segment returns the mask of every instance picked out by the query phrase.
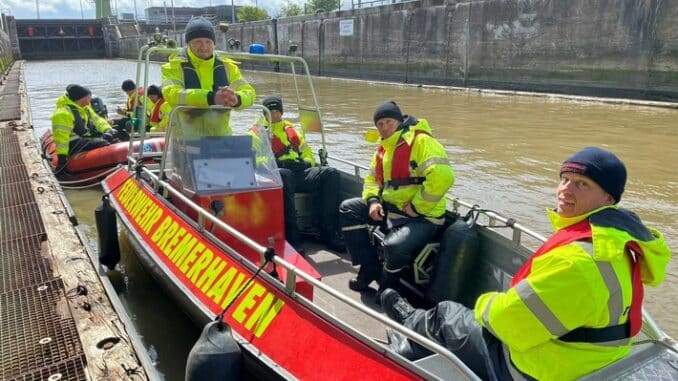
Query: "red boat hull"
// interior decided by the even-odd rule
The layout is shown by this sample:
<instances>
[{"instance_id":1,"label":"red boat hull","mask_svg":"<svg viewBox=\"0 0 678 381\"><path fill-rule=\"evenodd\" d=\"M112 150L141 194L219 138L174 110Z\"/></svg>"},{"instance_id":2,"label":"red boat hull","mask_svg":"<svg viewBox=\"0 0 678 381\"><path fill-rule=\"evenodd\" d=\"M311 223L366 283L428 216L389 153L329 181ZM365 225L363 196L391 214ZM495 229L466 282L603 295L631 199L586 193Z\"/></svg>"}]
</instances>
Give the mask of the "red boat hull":
<instances>
[{"instance_id":1,"label":"red boat hull","mask_svg":"<svg viewBox=\"0 0 678 381\"><path fill-rule=\"evenodd\" d=\"M283 290L288 274L278 266L279 280L267 275L257 277L226 312L224 318L241 342L243 348L281 376L308 380L413 380L421 377L312 310ZM192 221L185 220L165 201L137 179L129 177L129 172L123 168L108 176L102 183L105 191L113 190L111 200L123 224L141 249L142 262L157 272L157 276L191 315L199 314L203 323L210 321L228 304L254 272L253 268L244 264L243 257L249 259L258 267L261 262L258 255L251 249L224 235L216 234L233 252L223 249L201 233ZM277 254L318 280L321 276L285 240L276 239L274 245ZM312 301L314 287L296 277L296 291ZM264 229L269 219L262 217L260 229ZM266 241L262 233L255 241ZM278 194L278 205L282 204L282 195ZM228 206L224 215L230 215Z\"/></svg>"},{"instance_id":2,"label":"red boat hull","mask_svg":"<svg viewBox=\"0 0 678 381\"><path fill-rule=\"evenodd\" d=\"M85 180L100 181L100 177L111 171L111 169L120 164L126 164L129 150L129 142L119 142L103 147L70 156L65 169L65 174L58 177L70 180ZM58 158L56 154L56 145L54 142L51 131L47 131L41 138L41 144L43 155L50 160L51 165L53 172L58 163ZM143 152L162 152L164 145L164 138L151 138L144 141ZM134 152L139 152L140 142L134 142Z\"/></svg>"}]
</instances>

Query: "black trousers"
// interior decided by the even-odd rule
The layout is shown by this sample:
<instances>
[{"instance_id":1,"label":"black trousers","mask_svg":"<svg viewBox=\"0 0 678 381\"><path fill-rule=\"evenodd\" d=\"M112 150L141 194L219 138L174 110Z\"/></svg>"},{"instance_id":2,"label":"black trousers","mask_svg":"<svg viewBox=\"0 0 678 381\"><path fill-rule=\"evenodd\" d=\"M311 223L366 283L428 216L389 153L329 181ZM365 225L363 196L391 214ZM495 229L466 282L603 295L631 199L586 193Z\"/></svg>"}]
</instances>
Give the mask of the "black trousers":
<instances>
[{"instance_id":1,"label":"black trousers","mask_svg":"<svg viewBox=\"0 0 678 381\"><path fill-rule=\"evenodd\" d=\"M369 266L365 269L369 272L373 270L381 270L377 256L376 248L370 244L368 225L378 225L382 222L372 220L369 216L369 210L363 198L352 198L342 202L339 209L339 215L346 246L351 256L354 265ZM424 218L410 218L400 226L388 230L384 238L383 247L385 260L384 269L389 272L393 273L411 265L415 257L440 228Z\"/></svg>"},{"instance_id":2,"label":"black trousers","mask_svg":"<svg viewBox=\"0 0 678 381\"><path fill-rule=\"evenodd\" d=\"M505 361L501 342L476 322L474 312L461 304L451 301L443 301L430 310L418 309L404 321L403 325L422 335L442 344L454 354L475 373L484 380L513 380L511 376ZM391 349L412 360L430 355L429 351L415 343L408 341L400 334L391 330L387 330Z\"/></svg>"},{"instance_id":3,"label":"black trousers","mask_svg":"<svg viewBox=\"0 0 678 381\"><path fill-rule=\"evenodd\" d=\"M101 138L85 138L79 137L79 138L71 140L69 144L69 155L73 155L78 153L87 151L106 146L110 144L109 142Z\"/></svg>"},{"instance_id":4,"label":"black trousers","mask_svg":"<svg viewBox=\"0 0 678 381\"><path fill-rule=\"evenodd\" d=\"M294 198L295 193L311 193L318 201L321 240L326 242L337 234L339 224L338 217L339 195L339 186L340 174L336 168L324 166L318 166L296 171L284 168L278 168L283 182L286 237L288 241L297 243L301 240L299 235Z\"/></svg>"}]
</instances>

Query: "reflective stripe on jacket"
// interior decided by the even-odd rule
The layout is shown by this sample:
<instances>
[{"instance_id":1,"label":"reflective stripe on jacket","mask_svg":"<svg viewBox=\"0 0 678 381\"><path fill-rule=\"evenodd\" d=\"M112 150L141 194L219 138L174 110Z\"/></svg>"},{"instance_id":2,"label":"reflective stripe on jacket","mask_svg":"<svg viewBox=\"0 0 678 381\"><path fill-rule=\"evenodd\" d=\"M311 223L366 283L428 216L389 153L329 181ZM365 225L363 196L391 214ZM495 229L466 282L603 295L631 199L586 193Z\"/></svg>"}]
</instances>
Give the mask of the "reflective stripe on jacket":
<instances>
[{"instance_id":1,"label":"reflective stripe on jacket","mask_svg":"<svg viewBox=\"0 0 678 381\"><path fill-rule=\"evenodd\" d=\"M215 57L205 60L194 55L187 47L179 54L170 58L169 62L161 67L162 75L163 96L172 108L182 105L201 107L207 107L214 103L214 69ZM256 96L254 88L243 79L236 62L224 57L218 57L223 63L230 86L240 98L241 103L238 107L239 109L251 106ZM227 135L231 133L229 122L229 113L224 113L223 123L214 123L209 127L210 131L204 131L205 135ZM200 84L200 88L191 88L186 85L194 86L193 83L185 83L183 64L190 62Z\"/></svg>"},{"instance_id":2,"label":"reflective stripe on jacket","mask_svg":"<svg viewBox=\"0 0 678 381\"><path fill-rule=\"evenodd\" d=\"M603 207L578 217L564 218L551 211L547 211L556 232L588 219L591 229L592 242L575 242L558 246L532 259L529 273L506 292L492 292L481 295L476 302L475 311L476 320L504 343L510 358L509 369L513 366L532 377L541 380L571 380L590 373L626 356L630 351L630 338L603 342L565 342L559 338L581 327L602 328L627 323L633 297L632 286L632 266L626 253L629 242L636 242L644 254L640 262L641 278L644 284L657 285L663 280L670 253L660 232L645 227L635 214L615 207Z\"/></svg>"},{"instance_id":3,"label":"reflective stripe on jacket","mask_svg":"<svg viewBox=\"0 0 678 381\"><path fill-rule=\"evenodd\" d=\"M383 201L393 205L402 211L405 204L410 202L418 214L428 217L438 218L442 216L446 209L446 200L445 195L454 182L454 173L449 163L448 157L443 146L436 139L431 136L431 129L425 119L420 119L406 130L399 130L387 139L379 141L380 146L383 151L383 155L381 160L383 167L383 181L390 181L392 177L392 168L397 144L407 144L411 146L409 161L414 163L410 168L410 177L424 177L425 179L420 184L402 185L397 189L390 187L385 188L382 193ZM370 173L366 176L362 196L365 201L379 196L381 186L377 179L378 149L373 156ZM417 133L418 130L425 133Z\"/></svg>"},{"instance_id":4,"label":"reflective stripe on jacket","mask_svg":"<svg viewBox=\"0 0 678 381\"><path fill-rule=\"evenodd\" d=\"M81 136L87 138L92 136L90 129L86 127L91 124L95 131L102 134L112 128L107 121L96 114L89 104L83 108L70 100L65 94L57 99L57 107L55 113L51 116L52 124L52 133L56 148L57 155L69 155L69 144L71 139ZM76 122L74 112L77 112L80 117L84 129L83 133L79 134L75 132Z\"/></svg>"}]
</instances>

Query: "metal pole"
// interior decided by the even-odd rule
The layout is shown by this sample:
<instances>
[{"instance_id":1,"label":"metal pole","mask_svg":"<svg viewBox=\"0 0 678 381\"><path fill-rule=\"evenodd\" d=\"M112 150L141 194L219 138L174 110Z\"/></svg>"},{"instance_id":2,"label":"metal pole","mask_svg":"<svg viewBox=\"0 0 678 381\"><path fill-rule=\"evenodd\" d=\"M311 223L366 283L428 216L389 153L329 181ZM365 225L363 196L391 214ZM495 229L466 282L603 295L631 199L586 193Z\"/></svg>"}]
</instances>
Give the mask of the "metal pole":
<instances>
[{"instance_id":1,"label":"metal pole","mask_svg":"<svg viewBox=\"0 0 678 381\"><path fill-rule=\"evenodd\" d=\"M39 1L40 0L36 0L36 7L37 19L40 19Z\"/></svg>"},{"instance_id":2,"label":"metal pole","mask_svg":"<svg viewBox=\"0 0 678 381\"><path fill-rule=\"evenodd\" d=\"M81 17L84 21L84 14L82 0L80 0L81 16Z\"/></svg>"},{"instance_id":3,"label":"metal pole","mask_svg":"<svg viewBox=\"0 0 678 381\"><path fill-rule=\"evenodd\" d=\"M139 21L138 20L137 3L136 0L134 0L134 7L135 21Z\"/></svg>"},{"instance_id":4,"label":"metal pole","mask_svg":"<svg viewBox=\"0 0 678 381\"><path fill-rule=\"evenodd\" d=\"M172 17L172 21L173 31L176 32L176 28L175 17L174 3L173 0L171 0Z\"/></svg>"},{"instance_id":5,"label":"metal pole","mask_svg":"<svg viewBox=\"0 0 678 381\"><path fill-rule=\"evenodd\" d=\"M231 0L231 18L232 24L236 24L235 15L234 0Z\"/></svg>"},{"instance_id":6,"label":"metal pole","mask_svg":"<svg viewBox=\"0 0 678 381\"><path fill-rule=\"evenodd\" d=\"M164 12L165 16L165 24L168 24L169 22L167 10L166 3L166 1L163 1Z\"/></svg>"}]
</instances>

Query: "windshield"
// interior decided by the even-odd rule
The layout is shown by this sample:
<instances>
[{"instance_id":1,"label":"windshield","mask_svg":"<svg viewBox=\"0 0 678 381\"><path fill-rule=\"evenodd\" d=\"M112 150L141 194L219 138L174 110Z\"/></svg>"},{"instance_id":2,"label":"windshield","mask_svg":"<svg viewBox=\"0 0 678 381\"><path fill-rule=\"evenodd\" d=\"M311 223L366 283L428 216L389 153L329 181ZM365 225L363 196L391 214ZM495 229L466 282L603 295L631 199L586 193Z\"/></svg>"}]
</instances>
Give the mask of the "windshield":
<instances>
[{"instance_id":1,"label":"windshield","mask_svg":"<svg viewBox=\"0 0 678 381\"><path fill-rule=\"evenodd\" d=\"M271 147L267 129L262 124L260 118L255 118L252 112L240 112L223 108L196 108L181 106L172 111L170 122L170 130L165 167L165 172L174 183L178 182L186 189L199 194L220 194L247 191L257 189L280 188L282 184ZM232 122L246 125L234 129L230 126Z\"/></svg>"}]
</instances>

